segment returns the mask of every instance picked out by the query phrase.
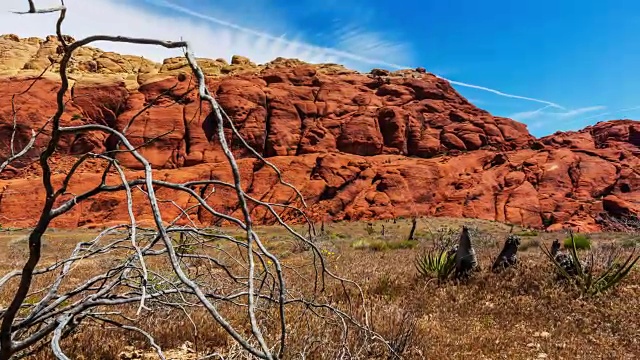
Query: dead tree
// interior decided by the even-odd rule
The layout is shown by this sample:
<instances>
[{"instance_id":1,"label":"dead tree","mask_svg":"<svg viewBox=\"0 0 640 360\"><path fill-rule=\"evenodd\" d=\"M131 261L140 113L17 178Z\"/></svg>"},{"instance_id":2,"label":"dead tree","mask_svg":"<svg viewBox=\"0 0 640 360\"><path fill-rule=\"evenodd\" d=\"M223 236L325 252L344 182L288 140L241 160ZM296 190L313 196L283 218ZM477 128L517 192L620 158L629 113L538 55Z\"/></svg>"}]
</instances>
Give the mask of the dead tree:
<instances>
[{"instance_id":1,"label":"dead tree","mask_svg":"<svg viewBox=\"0 0 640 360\"><path fill-rule=\"evenodd\" d=\"M408 238L409 241L413 241L414 240L414 236L417 225L417 220L414 216L412 219L412 225Z\"/></svg>"},{"instance_id":2,"label":"dead tree","mask_svg":"<svg viewBox=\"0 0 640 360\"><path fill-rule=\"evenodd\" d=\"M456 279L468 278L472 272L477 270L478 268L477 260L475 250L472 245L468 227L463 225L459 241L455 259L456 263L454 275Z\"/></svg>"},{"instance_id":3,"label":"dead tree","mask_svg":"<svg viewBox=\"0 0 640 360\"><path fill-rule=\"evenodd\" d=\"M501 251L494 262L492 266L492 272L498 272L517 263L517 252L521 242L520 238L516 235L510 234L505 241L504 245Z\"/></svg>"},{"instance_id":4,"label":"dead tree","mask_svg":"<svg viewBox=\"0 0 640 360\"><path fill-rule=\"evenodd\" d=\"M118 36L96 35L73 42L61 33L67 9L63 4L56 8L40 10L30 1L28 14L59 12L56 33L61 45L59 67L61 84L57 94L57 110L46 124L46 131L33 131L33 137L22 150L10 152L11 156L2 164L1 171L29 151L38 151L43 183L46 195L40 215L28 238L28 259L21 270L14 270L0 277L0 291L14 294L7 308L0 308L0 360L27 358L49 344L57 359L68 359L63 348L63 340L73 333L83 332L86 321L141 334L163 359L163 351L150 334L136 324L159 309L188 312L192 309L204 309L211 322L217 323L251 358L278 359L285 355L289 308L297 307L325 319L327 326L338 323L337 331L345 334L355 328L367 342L382 338L369 328L369 314L364 310L362 318L353 316L333 305L321 293L327 282L334 281L341 286L354 288L363 304L365 296L358 285L331 272L325 265L321 251L310 239L300 234L283 221L276 209L283 208L296 211L312 226L302 209L289 205L266 202L251 196L243 190L239 167L226 140L225 129L230 129L244 147L277 174L280 184L294 190L302 207L306 207L305 200L296 188L282 180L280 171L246 142L206 87L205 78L188 43ZM65 97L69 89L68 66L75 51L96 41L122 42L182 49L193 73L193 91L211 107L218 140L231 170L233 182L214 180L197 180L178 183L155 179L149 162L128 139L127 131L134 119L121 131L99 124L65 126L60 122L65 110ZM78 243L68 256L52 264L41 265L42 239L53 220L66 214L80 204L106 193L119 193L126 202L129 221L103 230L91 240ZM290 276L302 276L287 271L278 257L267 249L255 230L249 204L266 209L294 239L307 245L313 259L316 277L306 281L312 285L311 294L302 290L291 292L285 285ZM50 160L56 154L62 137L90 132L102 132L117 139L120 149L116 152L87 152L80 155L58 186L54 184ZM82 164L91 158L103 163L102 182L84 193L73 193L70 189ZM167 201L158 196L157 189L166 189L188 195L196 202L173 219L166 217L159 204ZM215 194L215 188L230 188L236 196L242 217L236 217L214 210L207 201ZM243 237L230 235L220 228L212 232L199 227L189 217L194 210L205 212L242 230ZM141 227L134 211L134 193L141 194L153 217L153 227ZM117 152L132 154L144 170L142 176L134 177L126 172L116 157ZM86 261L98 264L94 274L85 278L76 271L76 264ZM43 149L35 149L35 139L45 133L49 136ZM230 315L244 313L248 322L239 324L231 322ZM338 353L349 349L347 343L333 345ZM42 286L33 281L39 277L53 279ZM210 271L206 274L198 273L198 265L204 263ZM193 190L198 186L214 188L205 194ZM174 244L175 238L181 238L180 251ZM132 305L135 310L132 315L124 310ZM185 218L190 225L176 225Z\"/></svg>"}]
</instances>

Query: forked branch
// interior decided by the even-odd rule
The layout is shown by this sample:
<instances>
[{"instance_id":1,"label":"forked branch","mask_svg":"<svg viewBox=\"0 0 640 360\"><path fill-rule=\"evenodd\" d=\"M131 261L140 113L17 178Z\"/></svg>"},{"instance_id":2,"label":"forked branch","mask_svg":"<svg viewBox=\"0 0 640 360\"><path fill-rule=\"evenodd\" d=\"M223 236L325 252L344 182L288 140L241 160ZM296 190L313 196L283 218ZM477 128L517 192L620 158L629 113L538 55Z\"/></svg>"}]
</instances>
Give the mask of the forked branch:
<instances>
[{"instance_id":1,"label":"forked branch","mask_svg":"<svg viewBox=\"0 0 640 360\"><path fill-rule=\"evenodd\" d=\"M195 308L203 309L244 351L259 359L279 359L285 356L287 339L287 308L300 307L304 313L319 317L342 332L340 344L333 344L337 353L348 353L347 335L352 325L363 337L363 343L382 338L370 330L368 316L365 310L363 323L317 293L319 280L324 291L325 278L334 280L339 287L354 286L364 306L364 294L357 284L337 276L327 269L321 251L311 239L298 233L284 221L275 209L279 207L299 212L306 219L304 211L294 206L261 201L244 192L238 164L226 140L223 129L226 122L248 150L275 171L280 183L294 190L305 207L304 197L296 188L283 180L280 171L244 141L231 120L207 89L205 77L187 43L118 36L96 35L67 44L61 29L67 10L63 3L59 8L38 10L30 0L28 13L60 12L56 32L63 49L59 72L61 84L56 96L57 110L48 123L51 127L50 137L39 159L46 196L40 216L28 239L29 256L22 270L14 270L0 278L0 290L15 285L14 295L8 307L0 310L0 360L26 357L39 350L48 339L54 355L59 359L67 359L62 341L89 320L140 333L163 359L163 352L151 333L136 324L160 309L179 311L188 315ZM199 98L211 105L218 131L218 138L234 179L229 183L217 180L201 180L178 183L154 179L151 164L128 139L126 133L133 120L121 131L102 125L63 126L60 121L65 111L65 96L69 88L67 70L74 51L97 40L159 46L170 49L182 48L195 78ZM67 214L78 205L106 193L119 193L125 198L129 221L106 229L89 241L78 243L66 258L46 266L41 265L42 238L53 219ZM292 276L305 276L284 266L278 257L269 251L254 229L249 203L265 208L290 235L307 245L313 257L312 267L316 277L309 293L303 288L293 290L286 286ZM87 152L80 157L67 173L59 187L55 187L49 162L55 155L63 134L91 132L102 131L114 136L122 149L100 153ZM231 189L236 196L242 216L236 217L215 210L208 202L209 195L199 194L193 187L210 185ZM84 161L91 157L105 163L101 183L83 193L69 195L69 190ZM218 230L200 228L190 219L191 226L177 226L178 220L188 218L190 210L197 209L238 227L246 235L241 238ZM167 202L158 196L158 188L184 193L196 202L185 209L172 202L180 211L175 219L165 219L160 203ZM154 226L150 228L141 227L134 210L134 195L140 192L152 215ZM143 176L132 179L114 156L124 152L130 154L143 168ZM75 266L87 260L100 265L90 276L78 276ZM17 159L33 148L34 136L23 150L12 154L7 163ZM33 288L36 276L51 279L41 288ZM108 184L111 170L115 170L118 185ZM248 325L237 318L242 313Z\"/></svg>"}]
</instances>

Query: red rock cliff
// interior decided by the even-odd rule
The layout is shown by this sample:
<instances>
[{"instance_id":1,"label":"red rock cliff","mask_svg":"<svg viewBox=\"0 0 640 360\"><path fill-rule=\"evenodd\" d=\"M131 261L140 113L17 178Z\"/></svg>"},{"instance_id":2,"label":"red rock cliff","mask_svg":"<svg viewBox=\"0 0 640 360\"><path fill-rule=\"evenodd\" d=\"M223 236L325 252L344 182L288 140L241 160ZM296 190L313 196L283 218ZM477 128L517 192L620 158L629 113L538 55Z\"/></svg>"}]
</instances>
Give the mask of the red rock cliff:
<instances>
[{"instance_id":1,"label":"red rock cliff","mask_svg":"<svg viewBox=\"0 0 640 360\"><path fill-rule=\"evenodd\" d=\"M574 225L586 230L597 230L600 213L614 215L637 214L640 207L640 123L632 121L603 122L579 132L559 133L536 140L521 123L489 114L468 102L445 81L420 69L391 72L377 70L365 75L333 64L313 65L282 58L261 66L241 57L235 57L229 65L223 60L200 59L209 86L244 138L254 148L281 168L286 179L301 189L311 207L307 210L316 220L328 214L331 218L348 220L417 215L469 217L498 220L535 227ZM92 48L82 48L74 59L70 74L73 81L63 125L97 123L121 130L134 120L126 134L164 178L179 179L224 178L223 159L208 108L199 102L185 61L176 57L158 65L142 58L108 53ZM13 124L12 95L31 87L28 92L15 98L16 120L20 130L16 142L19 146L55 112L55 94L60 84L55 72L45 72L44 78L31 86L33 78L43 71L56 56L57 39L21 39L10 34L1 37L0 73L0 160L6 158ZM32 226L39 207L24 209L25 196L33 205L42 201L43 195L33 190L39 186L37 166L32 163L35 152L0 175L0 223L13 226ZM288 201L294 194L276 182L275 174L244 150L228 128L224 130L243 166L244 185L248 193L262 199ZM58 222L57 226L80 226L126 219L124 205L116 195L93 200ZM89 151L98 152L114 148L114 140L99 132L64 139L55 165L60 177L67 171L75 155ZM99 179L94 169L86 168L74 185L78 191ZM210 201L222 211L235 212L233 201L220 195ZM141 168L134 159L124 155L119 160L132 172ZM163 195L184 206L194 199L167 192ZM43 147L47 138L43 135L36 146ZM196 215L197 221L207 223L212 220Z\"/></svg>"}]
</instances>

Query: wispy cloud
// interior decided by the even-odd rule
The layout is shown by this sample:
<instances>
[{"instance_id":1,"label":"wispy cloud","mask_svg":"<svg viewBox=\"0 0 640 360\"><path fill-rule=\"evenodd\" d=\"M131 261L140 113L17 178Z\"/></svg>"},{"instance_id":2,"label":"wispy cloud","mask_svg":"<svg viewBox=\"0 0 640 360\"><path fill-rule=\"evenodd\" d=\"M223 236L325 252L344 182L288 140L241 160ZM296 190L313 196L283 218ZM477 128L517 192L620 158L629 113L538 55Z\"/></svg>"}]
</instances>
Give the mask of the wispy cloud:
<instances>
[{"instance_id":1,"label":"wispy cloud","mask_svg":"<svg viewBox=\"0 0 640 360\"><path fill-rule=\"evenodd\" d=\"M565 118L562 122L554 123L553 130L569 131L573 131L581 129L590 124L593 124L593 119L601 118L597 121L624 118L628 117L627 112L636 112L640 110L640 106L634 106L625 108L613 110L582 118L582 117ZM533 128L542 128L549 125L550 121L541 121L530 125ZM604 110L604 107L600 108Z\"/></svg>"},{"instance_id":2,"label":"wispy cloud","mask_svg":"<svg viewBox=\"0 0 640 360\"><path fill-rule=\"evenodd\" d=\"M293 25L288 32L295 40L282 36L277 36L266 30L256 30L243 25L228 16L220 18L164 0L142 0L158 9L172 10L167 13L159 13L124 0L66 0L68 10L63 32L79 38L100 33L177 40L181 38L190 41L197 57L228 58L235 54L246 56L259 63L263 63L278 57L295 58L314 63L334 62L357 68L378 66L393 69L413 68L401 61L404 57L390 54L401 54L410 47L405 44L384 39L380 33L355 25L343 24L343 29L350 29L330 46L317 46L304 39ZM11 14L9 10L24 10L25 0L3 0L0 6L0 33L14 33L20 36L46 36L52 34L58 14L31 15L27 17ZM141 55L156 61L162 61L165 57L180 56L180 52L146 46L100 42L95 45L107 51ZM488 92L504 97L541 103L559 109L563 107L551 101L508 93L488 87L448 79L439 76L454 85ZM58 5L58 0L41 0L37 5L45 7ZM272 19L272 22L286 23L286 19ZM260 28L268 30L268 25L261 24ZM236 14L239 19L243 14Z\"/></svg>"},{"instance_id":3,"label":"wispy cloud","mask_svg":"<svg viewBox=\"0 0 640 360\"><path fill-rule=\"evenodd\" d=\"M532 111L530 111L520 112L509 115L508 117L513 119L520 120L525 120L535 118L540 115L543 111L551 107L551 105L548 105Z\"/></svg>"},{"instance_id":4,"label":"wispy cloud","mask_svg":"<svg viewBox=\"0 0 640 360\"><path fill-rule=\"evenodd\" d=\"M563 113L559 113L557 117L564 118L569 118L577 116L586 113L606 109L606 106L593 106L589 107L587 107L571 110Z\"/></svg>"},{"instance_id":5,"label":"wispy cloud","mask_svg":"<svg viewBox=\"0 0 640 360\"><path fill-rule=\"evenodd\" d=\"M142 0L146 2L161 7L173 10L192 17L203 20L263 39L270 40L278 47L288 47L292 49L334 58L350 60L371 65L384 66L397 69L406 68L410 68L410 66L397 64L349 52L327 47L321 47L298 41L289 40L284 37L277 37L266 32L256 30L209 15L206 15L177 4L168 1L160 0Z\"/></svg>"},{"instance_id":6,"label":"wispy cloud","mask_svg":"<svg viewBox=\"0 0 640 360\"><path fill-rule=\"evenodd\" d=\"M633 111L640 110L640 106L634 106L632 107L624 108L611 111L598 114L586 118L580 119L584 121L599 118L610 115L618 114L621 116L626 116L626 115L622 113Z\"/></svg>"},{"instance_id":7,"label":"wispy cloud","mask_svg":"<svg viewBox=\"0 0 640 360\"><path fill-rule=\"evenodd\" d=\"M404 62L409 57L411 50L409 45L402 42L385 39L383 34L365 29L363 26L352 23L347 23L335 29L332 33L335 43L336 49L348 49L353 53L360 54L373 59L379 59L383 58L395 64L400 62ZM405 69L409 66L401 66Z\"/></svg>"},{"instance_id":8,"label":"wispy cloud","mask_svg":"<svg viewBox=\"0 0 640 360\"><path fill-rule=\"evenodd\" d=\"M232 23L207 15L196 12L184 7L165 0L143 0L149 3L164 7L198 18L209 21L257 36L261 36L273 40L290 43L290 41L274 37L268 33L260 32ZM395 69L402 69L411 68L411 66L401 65L374 58L339 50L335 48L319 47L307 44L296 43L291 45L306 47L329 54L341 59L347 59L369 64L386 66ZM486 91L504 97L531 101L546 104L555 108L564 109L562 106L552 102L540 99L511 94L487 87L450 80L440 76L439 77L455 85ZM353 42L354 35L345 37L351 42ZM382 48L378 42L378 46L374 46L373 49L377 49ZM365 36L360 33L359 35L362 40ZM388 44L384 44L384 47L388 47ZM384 55L379 53L377 55Z\"/></svg>"},{"instance_id":9,"label":"wispy cloud","mask_svg":"<svg viewBox=\"0 0 640 360\"><path fill-rule=\"evenodd\" d=\"M191 16L181 16L175 11L161 13L152 11L131 1L117 0L65 0L68 10L62 32L80 38L97 34L123 35L171 40L188 40L192 44L195 55L199 57L230 59L235 54L246 56L258 63L270 61L277 57L297 58L314 63L340 61L338 57L319 48L313 48L296 41L288 41L277 36L256 32L239 31L232 22L223 22L218 26L212 26L211 21L198 21ZM44 37L55 32L56 14L18 15L9 12L15 10L25 10L26 0L1 0L0 5L0 33L13 33L23 37L35 36ZM168 57L183 55L180 50L167 50L159 47L103 42L98 42L93 45L107 51L141 55L155 61L161 61ZM42 7L56 6L60 0L41 0L36 3Z\"/></svg>"},{"instance_id":10,"label":"wispy cloud","mask_svg":"<svg viewBox=\"0 0 640 360\"><path fill-rule=\"evenodd\" d=\"M600 110L606 109L606 106L592 106L574 109L562 112L555 112L543 111L553 106L548 105L547 106L540 108L536 110L516 113L509 115L509 117L518 120L526 120L540 118L544 118L547 120L545 122L572 118L582 114Z\"/></svg>"},{"instance_id":11,"label":"wispy cloud","mask_svg":"<svg viewBox=\"0 0 640 360\"><path fill-rule=\"evenodd\" d=\"M329 34L330 38L325 38L326 43L330 43L333 48L377 59L383 59L387 62L395 64L401 64L403 68L408 68L407 64L414 64L413 47L407 40L412 38L396 31L393 27L386 26L380 27L380 18L384 18L384 14L379 13L380 8L373 6L368 1L356 0L334 2L329 4L325 1L321 3L324 9L316 9L318 15L322 16L330 13L335 16L328 26L330 29Z\"/></svg>"}]
</instances>

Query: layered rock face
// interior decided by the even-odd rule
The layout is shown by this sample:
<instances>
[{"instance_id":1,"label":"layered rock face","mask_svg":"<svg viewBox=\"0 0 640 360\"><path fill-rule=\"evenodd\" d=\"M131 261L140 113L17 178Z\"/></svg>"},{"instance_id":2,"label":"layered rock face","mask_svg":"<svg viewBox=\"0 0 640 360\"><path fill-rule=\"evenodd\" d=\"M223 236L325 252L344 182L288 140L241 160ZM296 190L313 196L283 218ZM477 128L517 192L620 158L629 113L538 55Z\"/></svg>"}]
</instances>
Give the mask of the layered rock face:
<instances>
[{"instance_id":1,"label":"layered rock face","mask_svg":"<svg viewBox=\"0 0 640 360\"><path fill-rule=\"evenodd\" d=\"M538 140L529 134L525 125L506 118L496 117L468 102L445 81L421 69L387 72L379 69L364 75L335 64L309 65L296 60L278 59L263 65L252 64L247 58L234 57L229 65L223 60L199 59L209 87L245 141L282 170L284 178L302 191L309 206L307 212L315 219L354 220L419 215L467 217L498 220L528 226L558 228L568 224L586 230L599 230L598 217L606 211L611 215L637 214L640 207L640 123L632 121L603 122L579 132L559 133ZM226 161L219 145L217 124L205 103L199 102L186 60L174 57L159 65L142 58L103 52L94 48L81 48L70 69L72 85L62 122L64 126L97 123L123 131L157 171L156 177L177 180L206 179L229 179ZM19 135L13 141L19 149L55 112L59 78L53 65L37 83L32 81L57 57L57 39L23 39L7 34L0 39L0 63L0 161L8 156L14 118ZM48 140L46 131L39 139L35 150L0 174L0 223L15 226L33 226L39 207L21 208L26 196L31 204L42 203L44 195L35 190L40 184L38 166L32 161ZM278 183L275 173L247 151L227 123L223 131L242 167L243 186L251 196L264 200L292 202L295 193ZM128 218L121 195L113 194L83 203L72 215L59 219L57 226L101 225ZM60 181L78 154L116 149L118 141L102 132L64 137L54 163ZM73 192L86 189L100 179L97 164L88 163L78 175ZM237 211L234 198L221 191L210 198L211 205L226 213ZM118 160L135 176L142 166L132 157L123 153ZM162 196L184 206L195 202L187 196L164 190ZM203 214L193 214L196 221L207 224L214 220ZM271 218L255 209L258 221L268 222ZM139 217L150 217L140 199ZM177 211L173 205L164 203L168 213ZM299 220L299 215L291 213L288 220Z\"/></svg>"}]
</instances>

